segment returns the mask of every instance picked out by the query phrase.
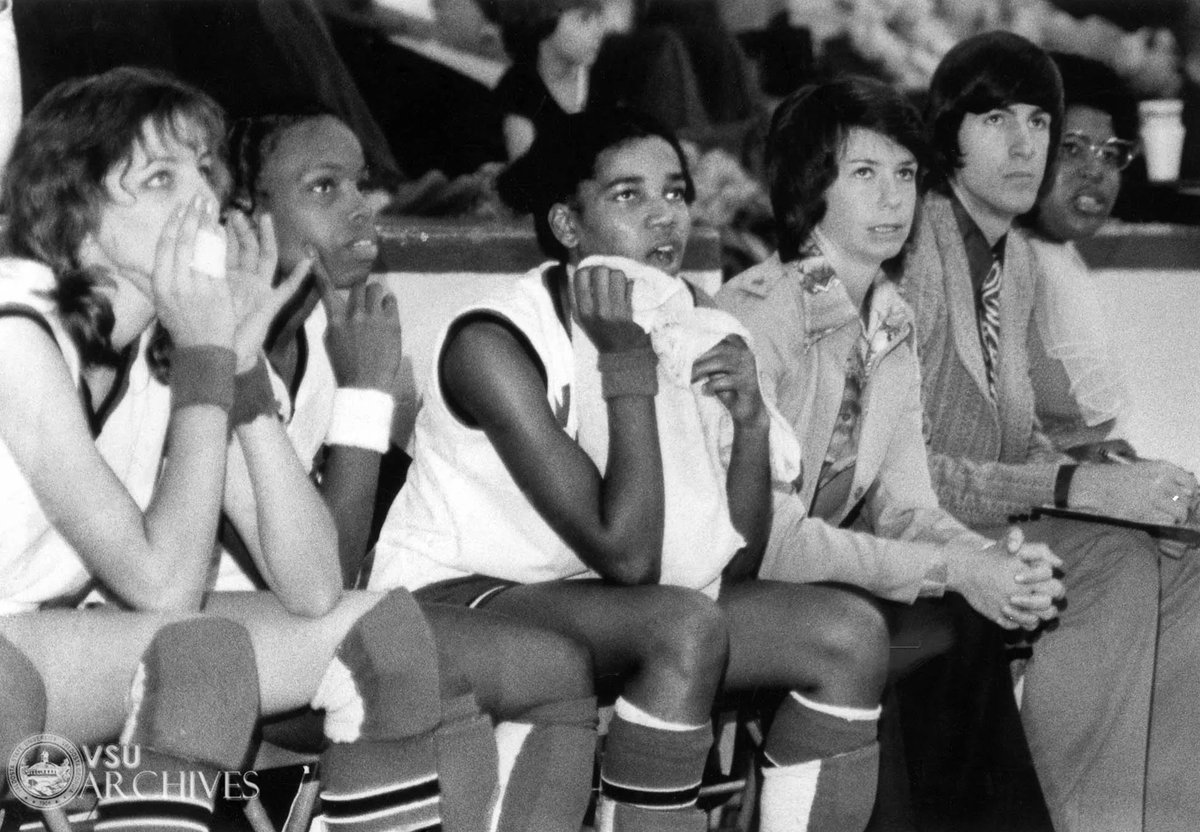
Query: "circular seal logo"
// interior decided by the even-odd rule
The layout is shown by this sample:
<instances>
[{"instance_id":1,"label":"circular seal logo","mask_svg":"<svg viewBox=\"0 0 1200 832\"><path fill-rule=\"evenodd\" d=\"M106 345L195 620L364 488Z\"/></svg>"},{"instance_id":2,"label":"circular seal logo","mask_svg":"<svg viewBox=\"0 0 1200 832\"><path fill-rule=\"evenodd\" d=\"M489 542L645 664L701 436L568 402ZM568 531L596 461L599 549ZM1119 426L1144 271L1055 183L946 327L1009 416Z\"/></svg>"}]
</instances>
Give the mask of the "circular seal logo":
<instances>
[{"instance_id":1,"label":"circular seal logo","mask_svg":"<svg viewBox=\"0 0 1200 832\"><path fill-rule=\"evenodd\" d=\"M65 805L78 796L83 789L86 773L81 754L72 742L54 734L38 734L27 739L16 746L8 761L7 774L9 784L14 796L27 805L38 810L55 808Z\"/></svg>"}]
</instances>

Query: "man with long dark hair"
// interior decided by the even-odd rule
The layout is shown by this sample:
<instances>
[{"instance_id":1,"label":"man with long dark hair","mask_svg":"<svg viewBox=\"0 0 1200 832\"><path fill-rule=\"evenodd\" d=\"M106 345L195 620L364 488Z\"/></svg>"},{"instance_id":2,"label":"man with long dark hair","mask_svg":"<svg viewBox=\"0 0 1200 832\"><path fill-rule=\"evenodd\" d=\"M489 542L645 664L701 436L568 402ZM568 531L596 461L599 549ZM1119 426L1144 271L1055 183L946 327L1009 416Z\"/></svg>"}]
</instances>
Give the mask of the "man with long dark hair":
<instances>
[{"instance_id":1,"label":"man with long dark hair","mask_svg":"<svg viewBox=\"0 0 1200 832\"><path fill-rule=\"evenodd\" d=\"M1043 504L1163 524L1182 523L1197 487L1195 476L1168 463L1147 461L1126 465L1080 464L1055 449L1036 422L1026 347L1038 267L1026 239L1010 227L1048 188L1047 161L1059 152L1063 113L1061 77L1050 58L1035 45L1011 33L991 32L963 41L946 55L932 79L927 122L934 147L935 189L925 198L915 247L906 264L905 284L916 313L930 467L941 504L975 529L985 531ZM1146 828L1189 829L1200 814L1200 791L1183 776L1200 747L1200 720L1195 719L1200 683L1195 645L1200 638L1200 622L1194 612L1200 579L1195 560L1160 558L1150 536L1105 524L1053 519L1025 525L1026 537L1044 542L1064 561L1067 602L1056 626L1038 634L1025 678L1022 718L1057 830L1142 830L1144 805L1167 810Z\"/></svg>"}]
</instances>

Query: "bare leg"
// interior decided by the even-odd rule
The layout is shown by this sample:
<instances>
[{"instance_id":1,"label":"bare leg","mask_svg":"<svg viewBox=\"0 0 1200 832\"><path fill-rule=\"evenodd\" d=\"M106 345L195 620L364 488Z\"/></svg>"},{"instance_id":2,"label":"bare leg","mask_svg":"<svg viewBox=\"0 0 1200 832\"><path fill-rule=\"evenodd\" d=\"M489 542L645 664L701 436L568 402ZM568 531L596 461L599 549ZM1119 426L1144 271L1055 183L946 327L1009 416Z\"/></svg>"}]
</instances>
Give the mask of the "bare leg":
<instances>
[{"instance_id":1,"label":"bare leg","mask_svg":"<svg viewBox=\"0 0 1200 832\"><path fill-rule=\"evenodd\" d=\"M719 602L727 616L730 636L730 656L725 685L730 690L773 687L799 691L812 699L855 707L870 708L878 706L886 678L889 642L883 615L869 600L848 590L826 586L794 584L755 579L724 589Z\"/></svg>"},{"instance_id":2,"label":"bare leg","mask_svg":"<svg viewBox=\"0 0 1200 832\"><path fill-rule=\"evenodd\" d=\"M454 605L423 604L437 642L444 700L452 700L470 690L481 708L501 723L494 733L499 755L499 798L490 814L490 829L502 832L578 832L590 797L596 736L596 710L589 653L581 644L551 631L522 624L509 617ZM480 755L465 748L457 757L459 768L477 764ZM444 791L453 766L442 758L440 768ZM465 792L479 794L470 776L463 776ZM491 723L487 724L487 741L492 742Z\"/></svg>"},{"instance_id":3,"label":"bare leg","mask_svg":"<svg viewBox=\"0 0 1200 832\"><path fill-rule=\"evenodd\" d=\"M24 653L0 635L0 760L8 761L16 746L35 734L43 732L45 723L46 693L40 674ZM0 779L0 798L6 794L10 784L6 776Z\"/></svg>"},{"instance_id":4,"label":"bare leg","mask_svg":"<svg viewBox=\"0 0 1200 832\"><path fill-rule=\"evenodd\" d=\"M39 671L47 691L47 730L87 743L106 741L119 733L125 717L124 704L130 683L143 653L158 629L181 616L129 612L99 608L84 610L48 610L32 614L0 617L0 633L24 653ZM355 622L384 596L376 593L356 592L344 594L342 602L329 614L319 619L304 619L288 613L270 592L219 593L211 596L206 612L241 623L248 631L254 645L259 672L261 705L265 714L282 713L309 704L337 648ZM79 679L88 679L87 687L80 687Z\"/></svg>"},{"instance_id":5,"label":"bare leg","mask_svg":"<svg viewBox=\"0 0 1200 832\"><path fill-rule=\"evenodd\" d=\"M0 657L9 672L0 681L5 697L43 697L48 711L38 714L38 703L27 703L25 729L35 733L45 729L80 744L110 741L120 732L125 743L138 747L138 771L118 769L106 772L99 807L101 821L114 832L127 829L208 829L214 795L191 787L190 773L198 773L215 782L218 771L241 768L258 715L258 688L251 644L245 630L231 621L202 616L171 621L163 617L108 610L69 611L63 610L0 618ZM165 785L173 777L174 789Z\"/></svg>"},{"instance_id":6,"label":"bare leg","mask_svg":"<svg viewBox=\"0 0 1200 832\"><path fill-rule=\"evenodd\" d=\"M331 612L319 618L305 618L289 613L272 593L264 592L226 592L211 594L205 612L235 620L246 628L254 645L259 669L262 706L265 715L288 712L310 703L337 649L356 622L385 596L379 593L357 591L344 593L340 602Z\"/></svg>"},{"instance_id":7,"label":"bare leg","mask_svg":"<svg viewBox=\"0 0 1200 832\"><path fill-rule=\"evenodd\" d=\"M423 778L438 774L442 817L448 828L484 828L493 810L489 800L496 777L496 751L491 722L479 709L495 718L525 721L537 735L529 748L538 754L532 765L553 761L554 772L539 771L535 789L521 785L534 779L525 766L513 770L524 799L514 804L513 815L529 814L532 829L578 828L590 787L595 712L587 650L565 637L497 615L432 603L420 608L429 630L424 636L416 623L395 626L390 639L397 651L394 659L411 668L400 676L434 678L434 689L389 696L406 715L406 726L389 729L390 742L425 743L407 755L410 761L425 759ZM310 703L340 647L365 614L374 613L384 595L368 592L347 592L333 612L317 620L293 617L268 593L225 593L214 596L208 610L242 622L251 634L260 661L264 702L271 712L290 710ZM357 778L357 765L347 761L352 751L342 748L337 759ZM424 654L436 655L436 665L425 664ZM418 772L405 770L404 779L416 780ZM436 710L415 718L430 703Z\"/></svg>"},{"instance_id":8,"label":"bare leg","mask_svg":"<svg viewBox=\"0 0 1200 832\"><path fill-rule=\"evenodd\" d=\"M532 709L564 699L593 697L590 655L585 647L550 630L534 626L489 609L474 609L439 603L423 603L422 608L431 625L437 644L444 699L472 691L482 708L498 720L519 718Z\"/></svg>"},{"instance_id":9,"label":"bare leg","mask_svg":"<svg viewBox=\"0 0 1200 832\"><path fill-rule=\"evenodd\" d=\"M559 633L589 647L596 676L627 675L622 696L665 719L694 724L707 722L726 656L727 636L719 609L699 593L675 587L655 586L615 587L591 581L563 581L520 586L501 592L486 608Z\"/></svg>"},{"instance_id":10,"label":"bare leg","mask_svg":"<svg viewBox=\"0 0 1200 832\"><path fill-rule=\"evenodd\" d=\"M500 612L571 637L589 648L596 675L620 674L624 682L607 737L602 773L602 794L597 823L599 830L689 830L705 828L705 819L694 807L707 750L711 744L710 709L726 658L727 633L719 608L701 594L671 586L611 587L594 582L568 581L515 587L500 594L487 606L490 611Z\"/></svg>"},{"instance_id":11,"label":"bare leg","mask_svg":"<svg viewBox=\"0 0 1200 832\"><path fill-rule=\"evenodd\" d=\"M166 616L98 609L94 610L51 610L22 615L0 617L0 634L24 654L36 669L45 687L46 707L45 729L80 743L97 743L109 741L120 733L126 714L126 701L130 686L143 654L160 628L172 619Z\"/></svg>"},{"instance_id":12,"label":"bare leg","mask_svg":"<svg viewBox=\"0 0 1200 832\"><path fill-rule=\"evenodd\" d=\"M761 827L764 832L804 832L808 830L858 831L866 827L873 805L878 766L877 722L888 659L888 636L882 613L867 599L850 591L828 587L753 580L724 588L720 602L730 621L730 663L725 685L731 690L778 686L790 691L775 714L766 744Z\"/></svg>"},{"instance_id":13,"label":"bare leg","mask_svg":"<svg viewBox=\"0 0 1200 832\"><path fill-rule=\"evenodd\" d=\"M402 590L384 594L346 593L333 611L319 619L302 619L288 614L270 594L233 593L214 596L208 608L246 624L259 658L264 698L270 710L290 709L309 703L325 712L324 735L333 742L321 754L322 821L349 832L363 832L384 828L422 828L471 816L461 824L481 823L488 805L457 800L462 792L439 781L444 718L435 642L425 617L412 596ZM476 747L495 754L489 726L476 712L457 712L455 741L474 737ZM495 765L479 769L488 780L477 785L488 796L495 781Z\"/></svg>"},{"instance_id":14,"label":"bare leg","mask_svg":"<svg viewBox=\"0 0 1200 832\"><path fill-rule=\"evenodd\" d=\"M484 709L504 720L558 697L556 691L577 695L591 695L590 675L580 678L570 671L582 657L580 648L540 629L498 614L498 604L491 604L485 612L438 604L422 604L438 650L444 697L474 692ZM285 712L308 704L337 648L358 619L384 598L379 592L353 591L344 594L341 602L325 617L307 620L288 613L272 594L259 592L213 594L206 610L242 623L250 633L258 654L265 713ZM566 671L520 646L529 638L567 665ZM538 662L538 675L525 671L526 662Z\"/></svg>"}]
</instances>

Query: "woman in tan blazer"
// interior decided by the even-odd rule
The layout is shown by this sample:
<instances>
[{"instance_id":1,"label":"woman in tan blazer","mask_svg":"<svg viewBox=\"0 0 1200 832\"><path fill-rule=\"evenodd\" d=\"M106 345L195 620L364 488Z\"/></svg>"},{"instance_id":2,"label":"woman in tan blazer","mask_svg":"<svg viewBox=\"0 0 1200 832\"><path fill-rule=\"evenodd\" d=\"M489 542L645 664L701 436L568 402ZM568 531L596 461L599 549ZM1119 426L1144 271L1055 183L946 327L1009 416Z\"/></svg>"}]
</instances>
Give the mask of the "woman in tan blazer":
<instances>
[{"instance_id":1,"label":"woman in tan blazer","mask_svg":"<svg viewBox=\"0 0 1200 832\"><path fill-rule=\"evenodd\" d=\"M1062 586L1051 574L1058 561L1045 546L1025 544L1018 530L995 542L970 530L941 508L931 485L922 425L921 384L913 334L915 320L896 283L917 205L920 176L927 156L919 115L897 92L878 82L849 78L797 90L777 108L767 145L768 175L779 238L779 253L732 280L717 296L718 304L741 319L752 334L764 388L793 427L803 447L803 471L788 493L775 493L773 525L759 577L800 582L833 581L855 585L893 603L893 666L909 668L949 648L949 652L920 672L937 678L901 699L902 712L917 704L920 718L903 720L917 820L935 823L953 816L963 825L1004 812L1015 829L1048 829L1048 821L1013 702L1000 629L1032 629L1054 617ZM886 750L880 793L889 793ZM940 641L928 637L931 626L944 636Z\"/></svg>"}]
</instances>

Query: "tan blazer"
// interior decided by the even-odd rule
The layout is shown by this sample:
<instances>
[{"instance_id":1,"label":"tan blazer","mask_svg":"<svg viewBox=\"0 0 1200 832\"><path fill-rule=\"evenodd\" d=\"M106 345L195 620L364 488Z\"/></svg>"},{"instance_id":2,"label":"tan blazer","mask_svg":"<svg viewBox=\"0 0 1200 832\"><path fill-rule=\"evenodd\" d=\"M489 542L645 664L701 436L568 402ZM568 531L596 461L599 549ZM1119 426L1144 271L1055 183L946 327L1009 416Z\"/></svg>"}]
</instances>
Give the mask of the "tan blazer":
<instances>
[{"instance_id":1,"label":"tan blazer","mask_svg":"<svg viewBox=\"0 0 1200 832\"><path fill-rule=\"evenodd\" d=\"M772 388L779 410L792 425L803 448L803 469L792 493L776 495L772 532L761 573L762 577L801 581L838 580L861 586L880 596L909 602L916 598L927 573L943 561L942 548L949 540L976 539L981 546L986 543L940 508L930 482L922 425L919 372L912 337L912 312L893 287L880 277L875 294L875 309L885 303L897 331L874 357L863 396L858 453L849 498L828 522L806 516L842 401L846 358L861 334L860 317L841 282L834 279L824 288L814 288L795 264L783 265L776 256L731 280L717 295L717 304L739 318L750 330L761 372ZM870 533L837 528L860 501L864 504L859 525Z\"/></svg>"}]
</instances>

